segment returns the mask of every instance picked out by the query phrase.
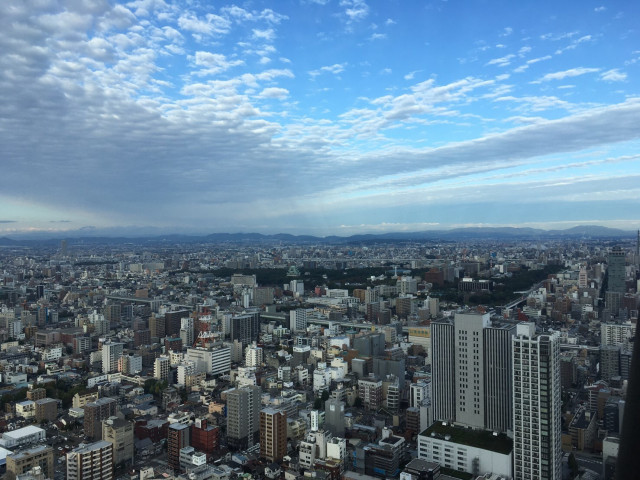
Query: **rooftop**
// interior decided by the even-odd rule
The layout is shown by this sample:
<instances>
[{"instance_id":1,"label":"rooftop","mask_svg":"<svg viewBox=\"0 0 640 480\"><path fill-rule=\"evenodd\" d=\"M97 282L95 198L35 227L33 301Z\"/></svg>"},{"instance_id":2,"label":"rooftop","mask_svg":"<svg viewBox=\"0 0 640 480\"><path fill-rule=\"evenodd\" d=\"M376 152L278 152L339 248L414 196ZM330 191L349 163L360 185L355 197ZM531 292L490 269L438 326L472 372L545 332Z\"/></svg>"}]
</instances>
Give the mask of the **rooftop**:
<instances>
[{"instance_id":1,"label":"rooftop","mask_svg":"<svg viewBox=\"0 0 640 480\"><path fill-rule=\"evenodd\" d=\"M512 452L513 448L513 441L505 433L494 435L493 432L482 430L475 430L463 427L450 425L449 424L443 425L443 422L437 422L421 433L420 436L432 437L446 440L451 442L491 451L503 454L508 454Z\"/></svg>"}]
</instances>

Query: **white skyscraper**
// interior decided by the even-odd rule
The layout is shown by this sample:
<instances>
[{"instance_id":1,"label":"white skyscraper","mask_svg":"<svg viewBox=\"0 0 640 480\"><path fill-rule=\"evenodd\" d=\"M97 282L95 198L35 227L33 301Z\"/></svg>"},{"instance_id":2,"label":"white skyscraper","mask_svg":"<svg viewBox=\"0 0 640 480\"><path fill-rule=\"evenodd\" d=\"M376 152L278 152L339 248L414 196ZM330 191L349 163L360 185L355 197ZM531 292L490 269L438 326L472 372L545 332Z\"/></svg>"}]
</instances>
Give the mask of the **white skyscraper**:
<instances>
[{"instance_id":1,"label":"white skyscraper","mask_svg":"<svg viewBox=\"0 0 640 480\"><path fill-rule=\"evenodd\" d=\"M102 345L102 369L103 373L110 373L118 371L118 358L122 355L123 351L124 344L120 343L115 343L107 342Z\"/></svg>"},{"instance_id":2,"label":"white skyscraper","mask_svg":"<svg viewBox=\"0 0 640 480\"><path fill-rule=\"evenodd\" d=\"M539 335L535 335L535 323L522 323L517 326L516 335L513 339L513 376L514 454L514 479L539 479L558 480L562 478L561 421L560 353L559 333Z\"/></svg>"},{"instance_id":3,"label":"white skyscraper","mask_svg":"<svg viewBox=\"0 0 640 480\"><path fill-rule=\"evenodd\" d=\"M186 317L181 319L180 337L182 341L183 346L189 347L193 346L195 338L194 337L194 333L195 329L194 324L194 318Z\"/></svg>"}]
</instances>

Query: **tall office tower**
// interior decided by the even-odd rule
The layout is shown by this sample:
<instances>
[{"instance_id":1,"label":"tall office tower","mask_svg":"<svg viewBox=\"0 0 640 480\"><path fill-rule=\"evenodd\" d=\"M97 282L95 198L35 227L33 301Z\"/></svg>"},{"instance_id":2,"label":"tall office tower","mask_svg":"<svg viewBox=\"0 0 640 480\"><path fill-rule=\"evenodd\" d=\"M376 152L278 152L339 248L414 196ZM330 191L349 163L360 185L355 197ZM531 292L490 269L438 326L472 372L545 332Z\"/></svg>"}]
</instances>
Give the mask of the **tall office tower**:
<instances>
[{"instance_id":1,"label":"tall office tower","mask_svg":"<svg viewBox=\"0 0 640 480\"><path fill-rule=\"evenodd\" d=\"M295 333L300 332L306 331L307 327L307 321L308 309L296 309L290 311L290 330Z\"/></svg>"},{"instance_id":2,"label":"tall office tower","mask_svg":"<svg viewBox=\"0 0 640 480\"><path fill-rule=\"evenodd\" d=\"M149 328L151 333L151 337L161 338L165 337L166 332L165 325L165 316L158 316L154 313L149 319Z\"/></svg>"},{"instance_id":3,"label":"tall office tower","mask_svg":"<svg viewBox=\"0 0 640 480\"><path fill-rule=\"evenodd\" d=\"M484 363L483 330L490 325L490 314L462 314L456 313L454 321L455 378L456 410L456 421L473 427L484 428L484 388Z\"/></svg>"},{"instance_id":4,"label":"tall office tower","mask_svg":"<svg viewBox=\"0 0 640 480\"><path fill-rule=\"evenodd\" d=\"M508 324L499 326L492 326L484 330L484 364L485 386L485 428L500 432L513 431L512 398L513 394L512 377L512 340L516 332L516 325Z\"/></svg>"},{"instance_id":5,"label":"tall office tower","mask_svg":"<svg viewBox=\"0 0 640 480\"><path fill-rule=\"evenodd\" d=\"M179 336L181 325L181 318L189 317L190 313L189 310L181 310L179 311L165 312L165 334L168 336Z\"/></svg>"},{"instance_id":6,"label":"tall office tower","mask_svg":"<svg viewBox=\"0 0 640 480\"><path fill-rule=\"evenodd\" d=\"M190 425L179 423L174 423L169 425L167 437L167 458L168 466L176 472L180 472L180 450L185 447L190 446L190 442L191 438L190 433Z\"/></svg>"},{"instance_id":7,"label":"tall office tower","mask_svg":"<svg viewBox=\"0 0 640 480\"><path fill-rule=\"evenodd\" d=\"M454 379L455 365L454 357L452 351L454 340L454 327L453 323L446 320L431 323L432 359L432 394L433 416L434 420L440 420L451 421L455 420L456 402L456 396Z\"/></svg>"},{"instance_id":8,"label":"tall office tower","mask_svg":"<svg viewBox=\"0 0 640 480\"><path fill-rule=\"evenodd\" d=\"M562 478L561 421L560 354L559 336L557 332L551 335L536 335L534 323L522 323L517 325L516 335L513 339L513 373L514 395L513 399L514 425L514 476L516 480L533 478L554 480Z\"/></svg>"},{"instance_id":9,"label":"tall office tower","mask_svg":"<svg viewBox=\"0 0 640 480\"><path fill-rule=\"evenodd\" d=\"M195 338L195 328L194 319L190 317L186 317L181 319L181 323L180 336L182 340L183 345L188 346L193 346Z\"/></svg>"},{"instance_id":10,"label":"tall office tower","mask_svg":"<svg viewBox=\"0 0 640 480\"><path fill-rule=\"evenodd\" d=\"M102 440L109 442L113 445L114 465L132 460L134 456L134 426L133 422L128 421L115 417L110 417L102 422Z\"/></svg>"},{"instance_id":11,"label":"tall office tower","mask_svg":"<svg viewBox=\"0 0 640 480\"><path fill-rule=\"evenodd\" d=\"M106 441L98 441L91 444L79 446L67 454L67 471L66 480L113 480L113 445Z\"/></svg>"},{"instance_id":12,"label":"tall office tower","mask_svg":"<svg viewBox=\"0 0 640 480\"><path fill-rule=\"evenodd\" d=\"M102 369L103 373L110 373L118 371L118 358L122 355L123 351L124 344L120 343L115 343L107 342L102 345Z\"/></svg>"},{"instance_id":13,"label":"tall office tower","mask_svg":"<svg viewBox=\"0 0 640 480\"><path fill-rule=\"evenodd\" d=\"M607 270L608 274L608 292L616 292L624 294L626 292L625 277L625 252L619 247L614 247L608 257L608 266Z\"/></svg>"},{"instance_id":14,"label":"tall office tower","mask_svg":"<svg viewBox=\"0 0 640 480\"><path fill-rule=\"evenodd\" d=\"M324 427L328 430L335 436L340 437L344 437L345 429L345 402L339 400L335 398L331 398L325 401L325 416Z\"/></svg>"},{"instance_id":15,"label":"tall office tower","mask_svg":"<svg viewBox=\"0 0 640 480\"><path fill-rule=\"evenodd\" d=\"M117 411L117 402L114 398L105 397L97 399L95 402L87 403L84 407L84 434L92 440L101 439L102 431L102 421L116 415Z\"/></svg>"},{"instance_id":16,"label":"tall office tower","mask_svg":"<svg viewBox=\"0 0 640 480\"><path fill-rule=\"evenodd\" d=\"M139 347L145 345L151 345L151 333L149 329L141 329L134 331L134 347Z\"/></svg>"},{"instance_id":17,"label":"tall office tower","mask_svg":"<svg viewBox=\"0 0 640 480\"><path fill-rule=\"evenodd\" d=\"M239 449L245 449L253 446L256 442L259 430L261 397L262 392L260 387L251 385L247 385L242 387L231 390L227 392L227 441L230 446Z\"/></svg>"},{"instance_id":18,"label":"tall office tower","mask_svg":"<svg viewBox=\"0 0 640 480\"><path fill-rule=\"evenodd\" d=\"M230 321L230 337L231 341L237 340L241 342L244 347L251 344L252 342L257 341L260 327L260 311L255 311L253 312L246 312L240 315L233 316Z\"/></svg>"},{"instance_id":19,"label":"tall office tower","mask_svg":"<svg viewBox=\"0 0 640 480\"><path fill-rule=\"evenodd\" d=\"M287 417L285 411L276 410L272 408L266 408L260 411L260 456L265 459L271 462L280 462L287 453Z\"/></svg>"},{"instance_id":20,"label":"tall office tower","mask_svg":"<svg viewBox=\"0 0 640 480\"><path fill-rule=\"evenodd\" d=\"M154 379L169 381L170 363L170 358L167 356L161 356L156 358L154 362Z\"/></svg>"},{"instance_id":21,"label":"tall office tower","mask_svg":"<svg viewBox=\"0 0 640 480\"><path fill-rule=\"evenodd\" d=\"M491 325L490 314L473 313L456 313L454 321L444 320L431 323L432 347L432 399L434 420L454 421L475 428L485 428L504 432L512 429L511 406L511 340L515 332L514 325Z\"/></svg>"}]
</instances>

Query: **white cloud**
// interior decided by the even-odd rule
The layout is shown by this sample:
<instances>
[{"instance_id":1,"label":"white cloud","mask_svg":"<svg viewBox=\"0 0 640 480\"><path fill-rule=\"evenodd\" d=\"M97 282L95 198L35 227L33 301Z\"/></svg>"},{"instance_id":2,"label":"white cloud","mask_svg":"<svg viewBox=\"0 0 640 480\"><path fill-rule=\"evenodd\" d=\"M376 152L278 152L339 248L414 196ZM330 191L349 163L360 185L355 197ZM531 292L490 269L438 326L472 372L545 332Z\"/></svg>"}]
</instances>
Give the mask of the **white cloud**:
<instances>
[{"instance_id":1,"label":"white cloud","mask_svg":"<svg viewBox=\"0 0 640 480\"><path fill-rule=\"evenodd\" d=\"M220 16L210 13L205 15L204 18L198 18L198 16L191 12L187 12L178 18L178 25L183 29L191 32L195 34L200 34L209 36L228 33L230 31L231 23L226 19Z\"/></svg>"},{"instance_id":2,"label":"white cloud","mask_svg":"<svg viewBox=\"0 0 640 480\"><path fill-rule=\"evenodd\" d=\"M340 0L339 5L344 8L344 13L347 18L347 22L350 23L360 21L367 17L369 12L369 7L364 0Z\"/></svg>"},{"instance_id":3,"label":"white cloud","mask_svg":"<svg viewBox=\"0 0 640 480\"><path fill-rule=\"evenodd\" d=\"M243 65L245 61L239 60L229 60L225 55L203 51L197 51L194 58L195 65L201 67L206 67L196 72L199 75L215 75L236 66Z\"/></svg>"},{"instance_id":4,"label":"white cloud","mask_svg":"<svg viewBox=\"0 0 640 480\"><path fill-rule=\"evenodd\" d=\"M500 67L504 67L510 65L511 61L515 56L514 54L510 54L505 56L498 58L493 59L486 63L485 66L492 65L496 65Z\"/></svg>"},{"instance_id":5,"label":"white cloud","mask_svg":"<svg viewBox=\"0 0 640 480\"><path fill-rule=\"evenodd\" d=\"M404 75L404 79L407 80L413 80L415 76L415 74L420 72L423 70L416 70L414 71L407 73L409 74Z\"/></svg>"},{"instance_id":6,"label":"white cloud","mask_svg":"<svg viewBox=\"0 0 640 480\"><path fill-rule=\"evenodd\" d=\"M347 64L345 62L340 64L335 64L328 66L324 66L318 69L314 70L308 72L311 77L316 77L322 74L327 73L338 75L344 71Z\"/></svg>"},{"instance_id":7,"label":"white cloud","mask_svg":"<svg viewBox=\"0 0 640 480\"><path fill-rule=\"evenodd\" d=\"M253 37L256 39L271 41L275 38L275 33L273 29L253 29Z\"/></svg>"},{"instance_id":8,"label":"white cloud","mask_svg":"<svg viewBox=\"0 0 640 480\"><path fill-rule=\"evenodd\" d=\"M387 25L387 26L396 24L397 22L390 18L389 18L385 21L385 25Z\"/></svg>"},{"instance_id":9,"label":"white cloud","mask_svg":"<svg viewBox=\"0 0 640 480\"><path fill-rule=\"evenodd\" d=\"M289 95L289 91L287 89L276 87L269 87L262 90L258 97L264 98L279 99L284 99Z\"/></svg>"},{"instance_id":10,"label":"white cloud","mask_svg":"<svg viewBox=\"0 0 640 480\"><path fill-rule=\"evenodd\" d=\"M606 11L606 7L602 6L601 6L594 8L594 12L598 13Z\"/></svg>"},{"instance_id":11,"label":"white cloud","mask_svg":"<svg viewBox=\"0 0 640 480\"><path fill-rule=\"evenodd\" d=\"M377 33L373 33L369 38L370 41L385 39L387 38L387 34Z\"/></svg>"},{"instance_id":12,"label":"white cloud","mask_svg":"<svg viewBox=\"0 0 640 480\"><path fill-rule=\"evenodd\" d=\"M621 82L627 80L627 73L621 72L617 69L611 69L601 74L600 78L605 81L612 82Z\"/></svg>"},{"instance_id":13,"label":"white cloud","mask_svg":"<svg viewBox=\"0 0 640 480\"><path fill-rule=\"evenodd\" d=\"M563 71L551 73L545 75L541 78L533 83L539 83L554 80L562 80L568 78L584 75L585 74L598 72L601 70L598 68L591 68L579 67Z\"/></svg>"},{"instance_id":14,"label":"white cloud","mask_svg":"<svg viewBox=\"0 0 640 480\"><path fill-rule=\"evenodd\" d=\"M511 27L505 27L503 31L500 35L501 37L505 37L510 36L513 32L513 28Z\"/></svg>"}]
</instances>

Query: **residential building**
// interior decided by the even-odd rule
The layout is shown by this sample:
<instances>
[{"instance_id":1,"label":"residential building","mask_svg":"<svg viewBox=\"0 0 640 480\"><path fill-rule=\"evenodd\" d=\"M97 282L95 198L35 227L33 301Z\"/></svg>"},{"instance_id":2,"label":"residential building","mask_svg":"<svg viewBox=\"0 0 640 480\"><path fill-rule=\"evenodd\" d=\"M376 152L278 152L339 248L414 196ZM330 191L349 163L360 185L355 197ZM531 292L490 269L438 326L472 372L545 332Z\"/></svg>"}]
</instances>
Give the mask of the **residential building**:
<instances>
[{"instance_id":1,"label":"residential building","mask_svg":"<svg viewBox=\"0 0 640 480\"><path fill-rule=\"evenodd\" d=\"M102 345L102 373L112 373L118 371L118 358L122 355L123 351L124 344L118 343L107 342Z\"/></svg>"},{"instance_id":2,"label":"residential building","mask_svg":"<svg viewBox=\"0 0 640 480\"><path fill-rule=\"evenodd\" d=\"M180 450L185 447L190 446L190 442L191 438L190 433L190 426L180 423L174 423L170 425L169 424L167 442L167 456L168 466L176 472L181 471L180 462Z\"/></svg>"},{"instance_id":3,"label":"residential building","mask_svg":"<svg viewBox=\"0 0 640 480\"><path fill-rule=\"evenodd\" d=\"M113 398L108 397L98 398L95 402L87 403L84 407L84 431L86 436L93 440L101 439L102 431L102 421L116 415L117 411L117 401Z\"/></svg>"},{"instance_id":4,"label":"residential building","mask_svg":"<svg viewBox=\"0 0 640 480\"><path fill-rule=\"evenodd\" d=\"M53 449L48 446L43 445L9 454L6 456L6 480L15 480L17 476L25 473L35 467L39 467L46 478L54 478L54 456Z\"/></svg>"},{"instance_id":5,"label":"residential building","mask_svg":"<svg viewBox=\"0 0 640 480\"><path fill-rule=\"evenodd\" d=\"M118 465L125 462L132 461L134 456L134 426L132 422L121 419L117 417L110 417L102 422L102 440L109 442L113 445L113 457L114 465Z\"/></svg>"},{"instance_id":6,"label":"residential building","mask_svg":"<svg viewBox=\"0 0 640 480\"><path fill-rule=\"evenodd\" d=\"M113 480L113 444L102 440L87 445L81 444L76 448L67 454L66 458L67 468L66 480Z\"/></svg>"},{"instance_id":7,"label":"residential building","mask_svg":"<svg viewBox=\"0 0 640 480\"><path fill-rule=\"evenodd\" d=\"M234 389L226 391L227 399L227 440L230 446L239 449L245 449L253 446L256 442L260 424L260 410L262 389L257 386L249 385Z\"/></svg>"},{"instance_id":8,"label":"residential building","mask_svg":"<svg viewBox=\"0 0 640 480\"><path fill-rule=\"evenodd\" d=\"M514 476L515 480L534 478L557 480L562 479L561 420L560 356L559 333L539 335L535 334L535 323L522 323L517 325L516 335L513 339L513 376L514 394L513 401L514 423Z\"/></svg>"},{"instance_id":9,"label":"residential building","mask_svg":"<svg viewBox=\"0 0 640 480\"><path fill-rule=\"evenodd\" d=\"M54 421L57 419L58 409L58 401L54 399L50 398L46 398L35 401L35 417L37 422L50 421Z\"/></svg>"},{"instance_id":10,"label":"residential building","mask_svg":"<svg viewBox=\"0 0 640 480\"><path fill-rule=\"evenodd\" d=\"M270 462L280 462L287 453L287 427L286 412L270 408L266 408L260 411L260 456Z\"/></svg>"}]
</instances>

